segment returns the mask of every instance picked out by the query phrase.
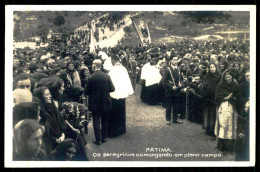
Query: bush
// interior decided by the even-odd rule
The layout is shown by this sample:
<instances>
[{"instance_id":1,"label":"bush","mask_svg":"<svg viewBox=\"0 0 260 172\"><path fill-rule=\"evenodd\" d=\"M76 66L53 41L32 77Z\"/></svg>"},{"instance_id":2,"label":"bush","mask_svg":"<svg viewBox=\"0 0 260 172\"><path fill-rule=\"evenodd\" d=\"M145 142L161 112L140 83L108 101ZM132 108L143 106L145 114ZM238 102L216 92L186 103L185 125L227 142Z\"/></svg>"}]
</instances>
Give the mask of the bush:
<instances>
[{"instance_id":1,"label":"bush","mask_svg":"<svg viewBox=\"0 0 260 172\"><path fill-rule=\"evenodd\" d=\"M54 25L60 26L64 24L65 22L65 20L63 16L59 15L54 19L54 22L53 20Z\"/></svg>"},{"instance_id":2,"label":"bush","mask_svg":"<svg viewBox=\"0 0 260 172\"><path fill-rule=\"evenodd\" d=\"M126 26L128 27L124 27L124 29L125 33L129 33L133 31L132 30L130 26Z\"/></svg>"}]
</instances>

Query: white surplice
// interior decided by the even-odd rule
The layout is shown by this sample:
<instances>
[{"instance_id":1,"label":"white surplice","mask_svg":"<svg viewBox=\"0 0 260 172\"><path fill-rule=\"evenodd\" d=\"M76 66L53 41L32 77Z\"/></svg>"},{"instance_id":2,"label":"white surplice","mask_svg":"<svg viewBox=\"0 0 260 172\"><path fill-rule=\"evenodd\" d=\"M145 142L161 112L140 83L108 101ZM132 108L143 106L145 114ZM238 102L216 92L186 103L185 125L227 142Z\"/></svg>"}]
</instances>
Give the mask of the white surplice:
<instances>
[{"instance_id":1,"label":"white surplice","mask_svg":"<svg viewBox=\"0 0 260 172\"><path fill-rule=\"evenodd\" d=\"M161 81L162 77L160 73L158 68L154 65L150 65L150 62L146 63L143 67L141 75L141 79L144 79L146 81L145 84L146 87L156 84L157 84Z\"/></svg>"},{"instance_id":2,"label":"white surplice","mask_svg":"<svg viewBox=\"0 0 260 172\"><path fill-rule=\"evenodd\" d=\"M134 93L131 82L129 76L129 75L125 67L120 64L115 64L117 65L112 66L108 74L111 78L113 84L115 88L115 91L111 93L110 94L111 97L115 99L125 98Z\"/></svg>"}]
</instances>

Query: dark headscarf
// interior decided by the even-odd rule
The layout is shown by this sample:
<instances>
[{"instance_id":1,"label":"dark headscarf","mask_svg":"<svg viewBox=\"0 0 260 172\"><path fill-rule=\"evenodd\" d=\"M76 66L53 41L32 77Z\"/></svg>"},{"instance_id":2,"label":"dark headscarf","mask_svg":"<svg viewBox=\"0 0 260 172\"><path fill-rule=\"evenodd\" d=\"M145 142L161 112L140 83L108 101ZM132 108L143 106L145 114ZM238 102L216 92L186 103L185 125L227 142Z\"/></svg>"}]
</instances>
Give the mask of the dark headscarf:
<instances>
[{"instance_id":1,"label":"dark headscarf","mask_svg":"<svg viewBox=\"0 0 260 172\"><path fill-rule=\"evenodd\" d=\"M224 101L224 98L228 96L228 95L232 93L232 95L231 99L227 100L232 104L235 105L236 101L238 98L238 94L239 88L237 82L235 81L231 72L227 70L223 72L221 81L218 85L216 91L216 93L215 97L217 104L219 104ZM228 74L232 76L232 81L231 83L227 83L225 79L225 76Z\"/></svg>"},{"instance_id":2,"label":"dark headscarf","mask_svg":"<svg viewBox=\"0 0 260 172\"><path fill-rule=\"evenodd\" d=\"M223 57L223 59L222 57L220 61L219 62L219 66L221 64L225 65L224 70L220 72L224 72L226 69L228 65L228 60L227 59Z\"/></svg>"},{"instance_id":3,"label":"dark headscarf","mask_svg":"<svg viewBox=\"0 0 260 172\"><path fill-rule=\"evenodd\" d=\"M59 94L58 91L61 87L64 82L61 78L57 76L52 76L54 77L50 77L47 84L46 83L46 87L48 87L54 101L55 100L61 101L61 96L63 96Z\"/></svg>"},{"instance_id":4,"label":"dark headscarf","mask_svg":"<svg viewBox=\"0 0 260 172\"><path fill-rule=\"evenodd\" d=\"M62 161L66 160L66 153L67 149L71 147L75 147L76 148L76 152L77 152L75 156L72 160L77 160L77 155L79 148L79 147L76 141L72 139L66 138L68 139L66 139L57 146L55 150L50 153L49 157L51 160L58 161Z\"/></svg>"},{"instance_id":5,"label":"dark headscarf","mask_svg":"<svg viewBox=\"0 0 260 172\"><path fill-rule=\"evenodd\" d=\"M202 91L202 96L208 100L210 100L210 103L213 103L214 101L216 88L221 79L221 76L219 72L216 64L214 63L210 63L208 67L208 72L204 78L203 80ZM211 73L210 70L210 65L213 64L214 64L216 68L216 72L215 73Z\"/></svg>"},{"instance_id":6,"label":"dark headscarf","mask_svg":"<svg viewBox=\"0 0 260 172\"><path fill-rule=\"evenodd\" d=\"M218 84L221 78L221 76L219 72L218 68L216 64L211 62L208 66L208 72L205 77L203 83L204 81L204 85L208 85L206 86L211 87ZM210 67L212 64L215 65L216 69L215 73L211 73L210 71ZM216 86L215 87L216 89Z\"/></svg>"},{"instance_id":7,"label":"dark headscarf","mask_svg":"<svg viewBox=\"0 0 260 172\"><path fill-rule=\"evenodd\" d=\"M36 88L34 91L33 95L39 99L42 104L46 104L46 103L43 97L44 91L48 89L47 87L43 86L42 87Z\"/></svg>"},{"instance_id":8,"label":"dark headscarf","mask_svg":"<svg viewBox=\"0 0 260 172\"><path fill-rule=\"evenodd\" d=\"M74 71L75 73L76 67L76 66L74 62L72 61L71 61L67 63L67 73L72 74ZM74 68L74 70L70 70L69 67L70 64L73 64Z\"/></svg>"},{"instance_id":9,"label":"dark headscarf","mask_svg":"<svg viewBox=\"0 0 260 172\"><path fill-rule=\"evenodd\" d=\"M39 103L35 102L23 102L18 104L14 107L13 112L13 125L14 127L16 123L17 124L20 121L24 119L30 118L28 119L33 119L37 120L38 118L38 109Z\"/></svg>"}]
</instances>

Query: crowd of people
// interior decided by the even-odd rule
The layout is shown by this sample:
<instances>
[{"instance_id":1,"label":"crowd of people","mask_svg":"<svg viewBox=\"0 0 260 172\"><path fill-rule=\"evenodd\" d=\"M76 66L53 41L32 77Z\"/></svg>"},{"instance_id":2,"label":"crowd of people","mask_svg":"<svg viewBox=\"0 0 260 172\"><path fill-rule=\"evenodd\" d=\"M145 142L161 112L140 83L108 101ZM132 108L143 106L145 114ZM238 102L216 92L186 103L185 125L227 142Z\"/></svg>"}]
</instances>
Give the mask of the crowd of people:
<instances>
[{"instance_id":1,"label":"crowd of people","mask_svg":"<svg viewBox=\"0 0 260 172\"><path fill-rule=\"evenodd\" d=\"M101 145L107 142L107 138L118 137L126 132L126 99L129 95L136 94L136 83L142 84L140 99L151 106L160 104L166 108L165 120L167 125L183 123L180 119L185 119L202 124L206 134L217 140L218 150L225 152L235 152L237 160L249 160L249 58L250 54L249 43L241 40L227 41L196 41L192 39L179 40L171 44L150 45L133 47L124 46L120 44L115 47L97 48L95 53L89 53L89 49L84 42L75 40L72 42L70 37L62 42L32 50L18 49L14 50L13 67L13 95L14 99L13 112L13 154L14 160L73 160L84 161L88 160L86 152L86 137L88 133L88 123L92 120L95 137L94 144Z\"/></svg>"},{"instance_id":2,"label":"crowd of people","mask_svg":"<svg viewBox=\"0 0 260 172\"><path fill-rule=\"evenodd\" d=\"M217 148L224 153L236 153L236 160L249 160L249 84L250 80L249 63L249 49L248 42L244 42L240 40L230 41L205 41L195 42L192 40L185 40L169 45L162 45L148 50L147 56L150 60L143 65L141 74L142 88L140 97L142 101L150 105L162 104L166 109L166 125L183 123L179 118L202 124L205 133L211 137L211 140L217 140Z\"/></svg>"},{"instance_id":3,"label":"crowd of people","mask_svg":"<svg viewBox=\"0 0 260 172\"><path fill-rule=\"evenodd\" d=\"M107 15L105 15L97 20L95 20L95 27L96 29L94 33L94 37L98 43L101 37L103 41L104 40L107 39L106 34L108 28L110 32L111 31L114 31L118 29L122 26L125 25L125 21L123 20L124 18L127 13L125 12L114 12Z\"/></svg>"},{"instance_id":4,"label":"crowd of people","mask_svg":"<svg viewBox=\"0 0 260 172\"><path fill-rule=\"evenodd\" d=\"M115 12L111 13L104 17L100 18L98 23L96 23L96 28L109 28L112 32L115 28L116 25L116 28L120 28L122 24L123 25L124 25L124 21L121 21L125 16L127 13L128 12Z\"/></svg>"}]
</instances>

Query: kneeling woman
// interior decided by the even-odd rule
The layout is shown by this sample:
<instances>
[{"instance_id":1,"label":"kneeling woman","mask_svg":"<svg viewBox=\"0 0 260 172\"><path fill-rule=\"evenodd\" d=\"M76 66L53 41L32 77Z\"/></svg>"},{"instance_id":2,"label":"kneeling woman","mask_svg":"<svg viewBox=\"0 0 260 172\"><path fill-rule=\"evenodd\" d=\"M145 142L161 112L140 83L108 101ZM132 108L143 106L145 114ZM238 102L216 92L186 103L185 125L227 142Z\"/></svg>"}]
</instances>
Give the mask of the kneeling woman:
<instances>
[{"instance_id":1,"label":"kneeling woman","mask_svg":"<svg viewBox=\"0 0 260 172\"><path fill-rule=\"evenodd\" d=\"M63 142L59 143L61 144L49 154L49 160L54 161L77 161L78 159L79 147L77 143L77 142L72 139L66 138Z\"/></svg>"},{"instance_id":2,"label":"kneeling woman","mask_svg":"<svg viewBox=\"0 0 260 172\"><path fill-rule=\"evenodd\" d=\"M231 72L230 71L226 71L224 72L223 73L222 79L221 81L217 87L216 91L217 113L217 117L215 127L215 133L218 139L218 149L222 151L233 151L234 146L234 142L237 136L236 127L237 129L237 101L239 88L237 83L234 79Z\"/></svg>"}]
</instances>

